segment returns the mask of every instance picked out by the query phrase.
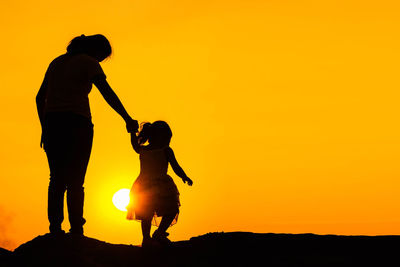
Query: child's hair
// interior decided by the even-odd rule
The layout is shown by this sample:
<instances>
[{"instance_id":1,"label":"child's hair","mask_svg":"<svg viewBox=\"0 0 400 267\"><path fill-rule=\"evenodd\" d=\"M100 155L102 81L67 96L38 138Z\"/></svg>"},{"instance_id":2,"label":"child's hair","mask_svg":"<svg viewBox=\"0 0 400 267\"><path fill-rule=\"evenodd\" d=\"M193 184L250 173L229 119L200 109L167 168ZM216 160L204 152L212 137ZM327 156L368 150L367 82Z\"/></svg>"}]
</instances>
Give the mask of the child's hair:
<instances>
[{"instance_id":1,"label":"child's hair","mask_svg":"<svg viewBox=\"0 0 400 267\"><path fill-rule=\"evenodd\" d=\"M89 36L82 35L72 39L67 48L67 54L75 54L84 53L95 58L100 62L111 55L112 49L110 43L106 37L100 34L93 35Z\"/></svg>"},{"instance_id":2,"label":"child's hair","mask_svg":"<svg viewBox=\"0 0 400 267\"><path fill-rule=\"evenodd\" d=\"M147 122L143 123L141 123L140 128L140 130L138 136L138 140L139 144L143 144L147 142L149 138L150 132L151 123Z\"/></svg>"},{"instance_id":3,"label":"child's hair","mask_svg":"<svg viewBox=\"0 0 400 267\"><path fill-rule=\"evenodd\" d=\"M158 142L159 144L164 146L169 145L170 141L172 137L172 132L168 124L164 121L156 121L152 123L147 122L141 124L141 129L139 133L138 138L139 144L143 144L147 142L148 141L149 143Z\"/></svg>"}]
</instances>

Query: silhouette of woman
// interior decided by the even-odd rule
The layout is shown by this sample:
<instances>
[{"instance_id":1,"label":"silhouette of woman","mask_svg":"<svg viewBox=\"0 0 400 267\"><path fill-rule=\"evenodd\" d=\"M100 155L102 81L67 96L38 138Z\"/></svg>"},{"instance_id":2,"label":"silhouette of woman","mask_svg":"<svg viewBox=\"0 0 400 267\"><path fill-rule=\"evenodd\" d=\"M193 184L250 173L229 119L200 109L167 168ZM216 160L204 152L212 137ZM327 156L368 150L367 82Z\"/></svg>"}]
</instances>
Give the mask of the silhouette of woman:
<instances>
[{"instance_id":1,"label":"silhouette of woman","mask_svg":"<svg viewBox=\"0 0 400 267\"><path fill-rule=\"evenodd\" d=\"M42 129L41 148L43 144L47 157L50 170L50 179L48 191L48 216L50 234L65 233L60 227L64 218L63 209L64 192L67 191L67 202L70 226L70 233L83 235L83 226L86 221L83 217L84 189L83 187L85 175L91 152L93 136L93 129L88 96L94 83L106 101L125 121L128 132L136 132L139 124L131 118L106 80L106 76L99 63L111 55L112 50L109 41L101 34L89 36L82 35L73 39L68 46L66 54L59 56L50 63L39 91L36 97L37 109Z\"/></svg>"},{"instance_id":2,"label":"silhouette of woman","mask_svg":"<svg viewBox=\"0 0 400 267\"><path fill-rule=\"evenodd\" d=\"M167 173L168 165L170 164L175 173L186 183L190 186L194 183L186 174L176 160L173 150L169 145L172 136L172 132L168 124L163 121L157 121L153 123L144 123L138 137L135 132L131 133L131 142L134 150L139 154L140 162L140 173L133 185L131 191L131 203L127 206L128 211L127 216L128 220L136 219L141 221L143 239L142 246L150 246L158 243L165 244L169 244L168 234L166 231L170 225L176 223L178 218L180 202L179 199L179 192L173 180ZM159 227L150 238L151 223ZM158 222L157 217L162 217L161 223ZM149 145L144 145L147 141Z\"/></svg>"}]
</instances>

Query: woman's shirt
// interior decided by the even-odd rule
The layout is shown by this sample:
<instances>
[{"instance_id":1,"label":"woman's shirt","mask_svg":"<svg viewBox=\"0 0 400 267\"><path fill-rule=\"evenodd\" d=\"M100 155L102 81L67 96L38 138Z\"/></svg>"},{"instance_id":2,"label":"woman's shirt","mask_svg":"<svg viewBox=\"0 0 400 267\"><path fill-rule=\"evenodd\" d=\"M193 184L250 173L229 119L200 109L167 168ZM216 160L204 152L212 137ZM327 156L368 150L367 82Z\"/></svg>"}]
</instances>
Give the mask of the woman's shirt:
<instances>
[{"instance_id":1,"label":"woman's shirt","mask_svg":"<svg viewBox=\"0 0 400 267\"><path fill-rule=\"evenodd\" d=\"M98 76L106 77L98 61L95 59L85 54L80 54L74 55L64 54L57 58L50 64L46 74L47 80L47 94L45 112L70 112L82 115L91 119L91 115L88 95L91 91L93 79Z\"/></svg>"}]
</instances>

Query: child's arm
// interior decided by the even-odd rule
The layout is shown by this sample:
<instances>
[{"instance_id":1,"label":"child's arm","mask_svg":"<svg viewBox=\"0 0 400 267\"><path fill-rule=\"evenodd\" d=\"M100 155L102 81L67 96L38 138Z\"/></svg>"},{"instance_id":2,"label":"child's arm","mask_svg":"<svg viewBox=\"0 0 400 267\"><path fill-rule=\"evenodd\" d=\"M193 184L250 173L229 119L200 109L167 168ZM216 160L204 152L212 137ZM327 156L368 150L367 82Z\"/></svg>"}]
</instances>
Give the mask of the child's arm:
<instances>
[{"instance_id":1,"label":"child's arm","mask_svg":"<svg viewBox=\"0 0 400 267\"><path fill-rule=\"evenodd\" d=\"M135 152L139 154L141 149L141 147L138 141L138 138L135 132L131 132L131 142L132 146L135 151Z\"/></svg>"},{"instance_id":2,"label":"child's arm","mask_svg":"<svg viewBox=\"0 0 400 267\"><path fill-rule=\"evenodd\" d=\"M171 165L172 168L176 174L177 175L181 178L185 184L187 182L190 187L193 183L193 181L188 177L187 176L181 167L178 163L176 159L173 151L172 148L168 147L166 150L166 155L168 160Z\"/></svg>"}]
</instances>

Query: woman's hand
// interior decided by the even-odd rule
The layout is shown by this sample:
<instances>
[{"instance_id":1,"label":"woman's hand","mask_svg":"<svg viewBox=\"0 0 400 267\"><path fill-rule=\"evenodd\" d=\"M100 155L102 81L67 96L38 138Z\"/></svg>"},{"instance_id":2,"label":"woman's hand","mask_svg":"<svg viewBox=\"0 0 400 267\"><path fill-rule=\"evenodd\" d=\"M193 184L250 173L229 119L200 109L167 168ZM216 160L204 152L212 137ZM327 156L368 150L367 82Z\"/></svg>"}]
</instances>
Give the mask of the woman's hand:
<instances>
[{"instance_id":1,"label":"woman's hand","mask_svg":"<svg viewBox=\"0 0 400 267\"><path fill-rule=\"evenodd\" d=\"M138 126L138 121L131 118L130 118L126 120L126 128L128 133L134 133L138 132L139 124Z\"/></svg>"}]
</instances>

